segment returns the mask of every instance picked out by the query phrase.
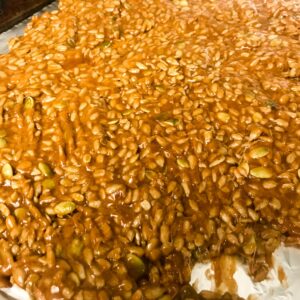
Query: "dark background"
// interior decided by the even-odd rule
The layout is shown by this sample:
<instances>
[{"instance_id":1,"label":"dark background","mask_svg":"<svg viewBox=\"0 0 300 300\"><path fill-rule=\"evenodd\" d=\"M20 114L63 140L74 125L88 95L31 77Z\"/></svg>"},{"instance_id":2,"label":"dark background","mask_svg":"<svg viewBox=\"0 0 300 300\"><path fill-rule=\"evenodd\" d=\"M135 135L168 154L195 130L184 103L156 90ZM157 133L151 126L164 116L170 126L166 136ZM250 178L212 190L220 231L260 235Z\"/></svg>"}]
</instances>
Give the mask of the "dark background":
<instances>
[{"instance_id":1,"label":"dark background","mask_svg":"<svg viewBox=\"0 0 300 300\"><path fill-rule=\"evenodd\" d=\"M39 10L44 6L54 1L52 0L0 0L0 32L5 31L16 24L34 13Z\"/></svg>"}]
</instances>

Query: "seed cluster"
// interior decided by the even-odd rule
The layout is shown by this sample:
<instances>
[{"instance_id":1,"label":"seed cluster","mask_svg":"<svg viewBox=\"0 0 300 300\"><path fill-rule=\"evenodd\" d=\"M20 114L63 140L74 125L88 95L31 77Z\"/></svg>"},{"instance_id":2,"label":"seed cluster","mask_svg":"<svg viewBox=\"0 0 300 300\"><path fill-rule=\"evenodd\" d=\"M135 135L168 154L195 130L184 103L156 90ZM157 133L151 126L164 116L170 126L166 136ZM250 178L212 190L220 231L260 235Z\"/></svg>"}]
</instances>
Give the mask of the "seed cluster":
<instances>
[{"instance_id":1,"label":"seed cluster","mask_svg":"<svg viewBox=\"0 0 300 300\"><path fill-rule=\"evenodd\" d=\"M238 256L247 264L253 280L259 281L265 278L271 265L271 255L281 242L291 246L300 246L300 44L299 40L300 8L294 1L206 0L61 0L59 10L32 19L23 36L11 40L9 53L0 57L0 285L16 284L25 289L36 299L114 300L127 299L218 299L218 295L205 292L198 295L187 285L194 262L206 262L221 256ZM222 299L231 299L228 294Z\"/></svg>"}]
</instances>

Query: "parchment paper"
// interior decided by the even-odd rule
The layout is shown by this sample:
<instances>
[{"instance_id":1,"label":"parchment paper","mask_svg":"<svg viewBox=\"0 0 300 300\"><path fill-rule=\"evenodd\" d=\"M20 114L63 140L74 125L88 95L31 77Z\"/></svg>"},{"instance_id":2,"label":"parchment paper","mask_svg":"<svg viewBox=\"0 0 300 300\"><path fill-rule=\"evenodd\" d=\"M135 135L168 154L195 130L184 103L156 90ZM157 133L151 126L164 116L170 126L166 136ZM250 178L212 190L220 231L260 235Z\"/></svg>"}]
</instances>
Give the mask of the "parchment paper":
<instances>
[{"instance_id":1,"label":"parchment paper","mask_svg":"<svg viewBox=\"0 0 300 300\"><path fill-rule=\"evenodd\" d=\"M239 263L238 264L234 277L238 285L238 295L249 300L300 300L300 249L280 247L274 254L274 268L270 271L268 280L265 280L259 283L253 283L249 276L247 274L247 267ZM207 272L211 272L211 264L196 264L192 271L190 283L200 291L204 289L213 291L215 288L214 280L208 280L206 276ZM0 54L7 53L8 49L7 44L10 38L21 35L23 34L23 30L30 18L1 34L0 35ZM12 288L0 290L0 300L16 299L19 300L29 300L30 298L25 291L14 285ZM286 276L286 281L280 282L278 275L278 267L282 268ZM45 11L50 11L57 8L57 3L55 2L42 10L39 14Z\"/></svg>"},{"instance_id":2,"label":"parchment paper","mask_svg":"<svg viewBox=\"0 0 300 300\"><path fill-rule=\"evenodd\" d=\"M300 300L300 249L280 246L273 255L274 261L274 268L269 271L268 279L258 283L253 283L251 279L248 275L246 266L238 263L234 278L236 280L238 287L238 295L246 299L253 300ZM198 291L205 290L215 290L215 284L213 280L207 280L207 273L212 273L211 264L196 264L192 270L191 279L191 283ZM282 268L287 280L279 281L278 270L280 268Z\"/></svg>"}]
</instances>

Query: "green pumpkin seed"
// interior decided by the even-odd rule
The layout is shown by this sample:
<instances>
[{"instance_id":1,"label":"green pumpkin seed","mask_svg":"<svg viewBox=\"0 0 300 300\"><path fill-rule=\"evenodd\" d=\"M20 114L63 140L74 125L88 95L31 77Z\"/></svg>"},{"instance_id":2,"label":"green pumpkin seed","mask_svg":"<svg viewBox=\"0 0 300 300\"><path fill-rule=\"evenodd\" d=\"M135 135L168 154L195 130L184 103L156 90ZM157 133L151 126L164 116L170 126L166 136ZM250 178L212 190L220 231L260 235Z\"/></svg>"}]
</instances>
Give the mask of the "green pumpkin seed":
<instances>
[{"instance_id":1,"label":"green pumpkin seed","mask_svg":"<svg viewBox=\"0 0 300 300\"><path fill-rule=\"evenodd\" d=\"M257 178L265 179L270 178L273 176L273 173L271 169L264 167L256 167L258 168L251 169L250 172L251 175Z\"/></svg>"},{"instance_id":2,"label":"green pumpkin seed","mask_svg":"<svg viewBox=\"0 0 300 300\"><path fill-rule=\"evenodd\" d=\"M7 144L7 142L5 138L1 138L0 136L0 149L5 148Z\"/></svg>"},{"instance_id":3,"label":"green pumpkin seed","mask_svg":"<svg viewBox=\"0 0 300 300\"><path fill-rule=\"evenodd\" d=\"M75 210L76 206L73 202L69 201L65 201L58 204L54 207L54 210L55 214L63 216L71 213Z\"/></svg>"},{"instance_id":4,"label":"green pumpkin seed","mask_svg":"<svg viewBox=\"0 0 300 300\"><path fill-rule=\"evenodd\" d=\"M278 103L275 101L271 99L265 101L265 106L269 107L273 110L277 110L279 107Z\"/></svg>"},{"instance_id":5,"label":"green pumpkin seed","mask_svg":"<svg viewBox=\"0 0 300 300\"><path fill-rule=\"evenodd\" d=\"M35 102L33 98L29 96L27 98L26 96L24 103L24 107L26 110L29 109L33 109L35 104Z\"/></svg>"},{"instance_id":6,"label":"green pumpkin seed","mask_svg":"<svg viewBox=\"0 0 300 300\"><path fill-rule=\"evenodd\" d=\"M165 90L164 86L162 85L156 85L155 88L157 90L160 92L164 92Z\"/></svg>"},{"instance_id":7,"label":"green pumpkin seed","mask_svg":"<svg viewBox=\"0 0 300 300\"><path fill-rule=\"evenodd\" d=\"M10 179L13 175L13 170L12 166L8 163L6 163L2 168L2 174L5 178Z\"/></svg>"},{"instance_id":8,"label":"green pumpkin seed","mask_svg":"<svg viewBox=\"0 0 300 300\"><path fill-rule=\"evenodd\" d=\"M173 126L174 126L178 123L178 119L171 119L161 122L166 125Z\"/></svg>"},{"instance_id":9,"label":"green pumpkin seed","mask_svg":"<svg viewBox=\"0 0 300 300\"><path fill-rule=\"evenodd\" d=\"M102 44L103 49L104 48L108 48L107 47L111 46L111 42L109 41L104 41Z\"/></svg>"},{"instance_id":10,"label":"green pumpkin seed","mask_svg":"<svg viewBox=\"0 0 300 300\"><path fill-rule=\"evenodd\" d=\"M71 48L75 48L76 45L75 40L74 38L69 38L67 39L67 43Z\"/></svg>"},{"instance_id":11,"label":"green pumpkin seed","mask_svg":"<svg viewBox=\"0 0 300 300\"><path fill-rule=\"evenodd\" d=\"M53 173L50 167L46 164L41 162L41 163L38 164L38 167L42 174L45 176L49 177L53 175Z\"/></svg>"},{"instance_id":12,"label":"green pumpkin seed","mask_svg":"<svg viewBox=\"0 0 300 300\"><path fill-rule=\"evenodd\" d=\"M177 161L177 165L182 168L189 168L189 165L188 161L182 158L178 158Z\"/></svg>"},{"instance_id":13,"label":"green pumpkin seed","mask_svg":"<svg viewBox=\"0 0 300 300\"><path fill-rule=\"evenodd\" d=\"M46 179L42 181L42 184L43 188L51 190L55 188L55 182L54 180L49 178L50 179Z\"/></svg>"},{"instance_id":14,"label":"green pumpkin seed","mask_svg":"<svg viewBox=\"0 0 300 300\"><path fill-rule=\"evenodd\" d=\"M250 157L254 159L258 159L263 157L266 156L269 152L270 151L269 148L265 147L257 147L253 149L249 152Z\"/></svg>"},{"instance_id":15,"label":"green pumpkin seed","mask_svg":"<svg viewBox=\"0 0 300 300\"><path fill-rule=\"evenodd\" d=\"M165 288L156 286L152 286L154 287L150 287L146 289L145 290L145 295L146 299L152 300L157 299L158 299L163 296L166 290Z\"/></svg>"},{"instance_id":16,"label":"green pumpkin seed","mask_svg":"<svg viewBox=\"0 0 300 300\"><path fill-rule=\"evenodd\" d=\"M128 254L126 258L126 265L129 273L134 279L138 279L142 277L145 273L146 271L146 267L142 259L139 257L133 254Z\"/></svg>"}]
</instances>

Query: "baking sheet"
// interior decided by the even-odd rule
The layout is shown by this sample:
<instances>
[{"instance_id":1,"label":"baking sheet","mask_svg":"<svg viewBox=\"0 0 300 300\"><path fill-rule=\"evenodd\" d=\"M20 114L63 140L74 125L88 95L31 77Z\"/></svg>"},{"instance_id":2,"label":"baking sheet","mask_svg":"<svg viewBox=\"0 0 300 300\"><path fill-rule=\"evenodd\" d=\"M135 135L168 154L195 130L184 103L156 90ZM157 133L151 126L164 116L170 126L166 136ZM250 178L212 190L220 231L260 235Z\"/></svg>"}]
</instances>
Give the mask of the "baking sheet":
<instances>
[{"instance_id":1,"label":"baking sheet","mask_svg":"<svg viewBox=\"0 0 300 300\"><path fill-rule=\"evenodd\" d=\"M0 34L0 54L3 54L8 52L8 41L13 37L23 35L24 29L26 25L29 21L32 18L30 17L19 23L9 30ZM53 3L49 5L44 8L39 12L34 15L36 15L40 14L46 11L51 11L56 10L58 6L57 2L53 2Z\"/></svg>"},{"instance_id":2,"label":"baking sheet","mask_svg":"<svg viewBox=\"0 0 300 300\"><path fill-rule=\"evenodd\" d=\"M281 247L274 253L274 268L270 272L267 280L265 280L259 283L253 283L247 273L247 267L239 263L238 264L234 277L237 283L239 296L249 300L300 300L300 249ZM192 270L191 279L191 284L199 291L204 290L215 290L215 284L213 280L209 280L207 277L208 272L212 274L211 264L196 264ZM7 53L8 49L7 44L10 38L17 36L22 35L24 28L30 19L29 18L4 33L0 34L0 54ZM30 298L26 292L16 286L12 287L12 288L0 290L0 300L16 299L19 300L29 300ZM57 9L57 3L56 1L42 10L39 14L45 11L51 11ZM282 268L286 276L286 280L281 282L278 277L278 268Z\"/></svg>"}]
</instances>

